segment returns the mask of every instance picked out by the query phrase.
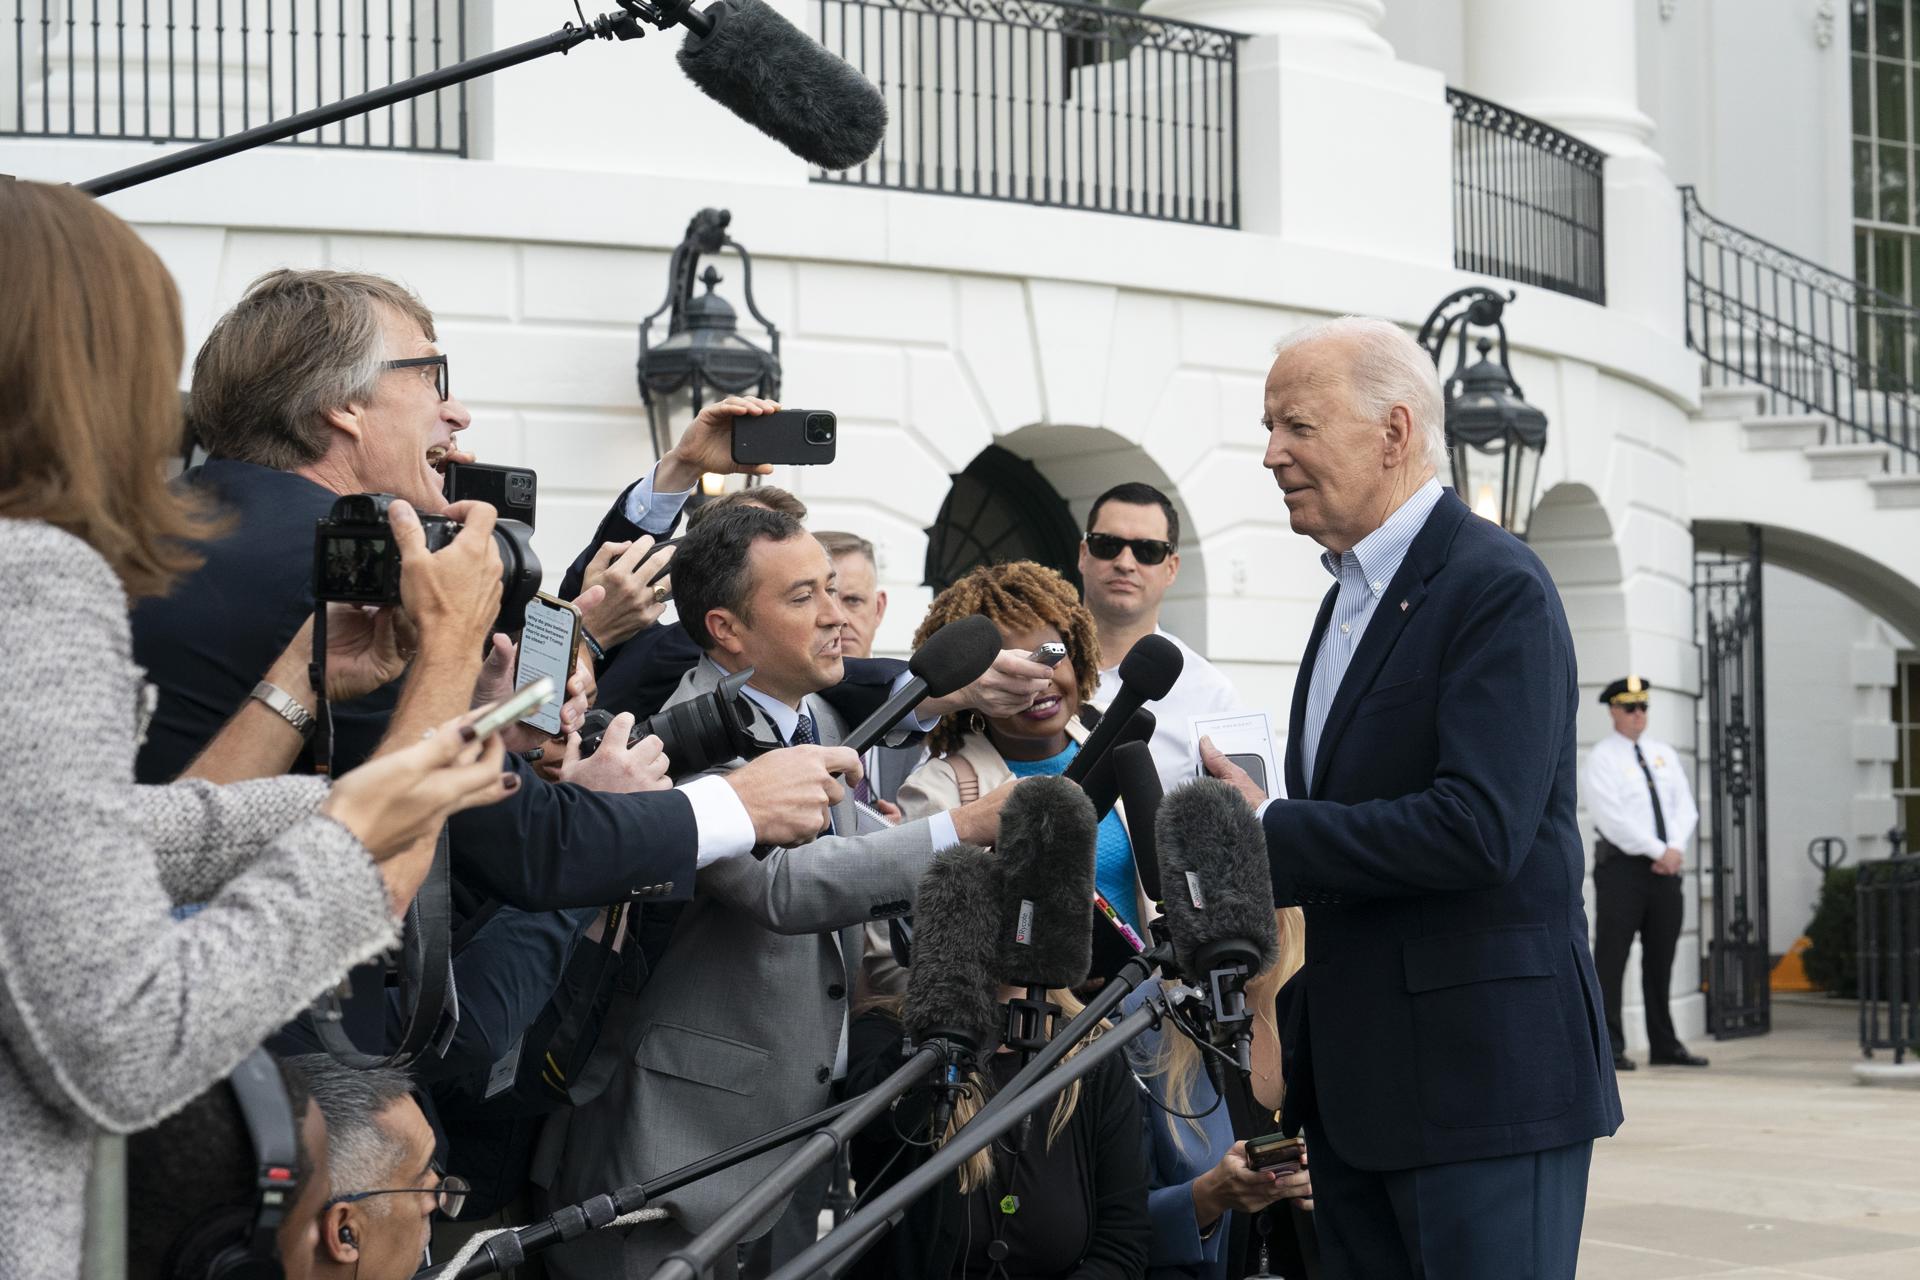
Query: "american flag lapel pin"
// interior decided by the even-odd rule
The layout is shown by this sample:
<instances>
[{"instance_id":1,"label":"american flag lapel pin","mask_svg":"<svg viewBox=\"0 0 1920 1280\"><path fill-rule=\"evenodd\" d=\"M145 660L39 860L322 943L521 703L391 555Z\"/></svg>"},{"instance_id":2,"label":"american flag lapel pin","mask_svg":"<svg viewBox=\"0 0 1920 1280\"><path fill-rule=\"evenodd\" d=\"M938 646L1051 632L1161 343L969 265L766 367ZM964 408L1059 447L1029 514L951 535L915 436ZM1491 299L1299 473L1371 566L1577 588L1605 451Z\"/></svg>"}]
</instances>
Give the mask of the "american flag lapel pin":
<instances>
[{"instance_id":1,"label":"american flag lapel pin","mask_svg":"<svg viewBox=\"0 0 1920 1280\"><path fill-rule=\"evenodd\" d=\"M1409 601L1404 599L1399 604L1400 609L1403 613L1409 611Z\"/></svg>"}]
</instances>

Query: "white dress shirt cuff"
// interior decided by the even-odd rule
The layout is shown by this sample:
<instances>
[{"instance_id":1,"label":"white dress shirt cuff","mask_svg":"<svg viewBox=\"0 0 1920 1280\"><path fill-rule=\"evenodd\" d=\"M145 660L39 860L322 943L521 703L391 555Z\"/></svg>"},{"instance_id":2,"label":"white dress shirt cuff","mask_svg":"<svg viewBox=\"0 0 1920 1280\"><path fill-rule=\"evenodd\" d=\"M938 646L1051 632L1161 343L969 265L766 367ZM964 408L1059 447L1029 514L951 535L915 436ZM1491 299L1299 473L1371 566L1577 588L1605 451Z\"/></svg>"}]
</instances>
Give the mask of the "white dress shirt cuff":
<instances>
[{"instance_id":1,"label":"white dress shirt cuff","mask_svg":"<svg viewBox=\"0 0 1920 1280\"><path fill-rule=\"evenodd\" d=\"M703 868L719 860L750 853L755 845L755 835L751 819L742 801L724 779L718 776L709 776L690 781L677 788L688 800L693 809L698 841L696 868Z\"/></svg>"},{"instance_id":2,"label":"white dress shirt cuff","mask_svg":"<svg viewBox=\"0 0 1920 1280\"><path fill-rule=\"evenodd\" d=\"M657 493L654 489L654 479L659 463L646 476L629 490L623 512L628 521L647 533L655 535L663 534L672 528L686 502L693 493L692 489L677 492Z\"/></svg>"},{"instance_id":3,"label":"white dress shirt cuff","mask_svg":"<svg viewBox=\"0 0 1920 1280\"><path fill-rule=\"evenodd\" d=\"M927 821L933 849L939 851L960 843L950 812L943 812L932 815Z\"/></svg>"},{"instance_id":4,"label":"white dress shirt cuff","mask_svg":"<svg viewBox=\"0 0 1920 1280\"><path fill-rule=\"evenodd\" d=\"M889 738L895 738L908 731L924 734L931 732L939 724L939 717L926 718L921 716L917 706L909 710L906 716L889 731ZM897 693L914 677L911 671L902 671L890 687L889 696ZM890 742L886 745L900 745L895 742Z\"/></svg>"},{"instance_id":5,"label":"white dress shirt cuff","mask_svg":"<svg viewBox=\"0 0 1920 1280\"><path fill-rule=\"evenodd\" d=\"M1257 820L1264 823L1264 815L1267 810L1275 801L1279 797L1272 797L1262 802L1255 810L1255 815Z\"/></svg>"}]
</instances>

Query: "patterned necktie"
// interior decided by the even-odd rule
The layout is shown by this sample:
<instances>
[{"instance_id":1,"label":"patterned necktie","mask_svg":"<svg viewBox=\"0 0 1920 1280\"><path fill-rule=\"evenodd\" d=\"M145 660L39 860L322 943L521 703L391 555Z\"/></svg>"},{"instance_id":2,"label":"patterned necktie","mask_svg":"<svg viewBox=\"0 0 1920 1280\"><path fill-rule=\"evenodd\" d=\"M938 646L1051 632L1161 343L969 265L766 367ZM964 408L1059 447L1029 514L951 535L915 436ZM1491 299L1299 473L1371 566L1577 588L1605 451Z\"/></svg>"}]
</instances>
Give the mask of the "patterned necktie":
<instances>
[{"instance_id":1,"label":"patterned necktie","mask_svg":"<svg viewBox=\"0 0 1920 1280\"><path fill-rule=\"evenodd\" d=\"M1646 780L1651 800L1656 836L1664 843L1667 838L1667 830L1662 807L1653 776L1637 742L1633 746L1635 758Z\"/></svg>"},{"instance_id":2,"label":"patterned necktie","mask_svg":"<svg viewBox=\"0 0 1920 1280\"><path fill-rule=\"evenodd\" d=\"M800 715L789 745L815 745L818 741L813 720L811 716L803 710Z\"/></svg>"}]
</instances>

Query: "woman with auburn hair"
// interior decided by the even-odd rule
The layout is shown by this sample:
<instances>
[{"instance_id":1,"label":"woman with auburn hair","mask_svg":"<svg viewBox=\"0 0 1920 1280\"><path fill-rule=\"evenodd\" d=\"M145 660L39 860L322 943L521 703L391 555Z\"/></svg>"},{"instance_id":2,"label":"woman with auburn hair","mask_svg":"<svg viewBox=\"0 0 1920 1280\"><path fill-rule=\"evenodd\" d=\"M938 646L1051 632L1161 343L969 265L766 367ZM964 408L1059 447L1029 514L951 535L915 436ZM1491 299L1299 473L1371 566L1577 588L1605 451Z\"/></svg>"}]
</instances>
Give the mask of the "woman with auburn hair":
<instances>
[{"instance_id":1,"label":"woman with auburn hair","mask_svg":"<svg viewBox=\"0 0 1920 1280\"><path fill-rule=\"evenodd\" d=\"M79 1273L86 1184L97 1135L150 1127L198 1095L351 968L396 941L396 920L425 877L435 834L448 812L504 797L499 740L471 745L455 721L427 731L417 710L393 750L336 780L270 776L290 766L303 742L296 703L315 702L305 674L308 632L265 674L285 709L249 700L179 783L155 788L133 784L133 756L153 704L130 652L128 599L163 593L211 522L166 486L163 469L183 438L177 382L184 352L179 297L159 258L118 218L73 188L0 180L0 482L0 705L0 824L12 846L0 878L0 1154L11 1173L9 1212L0 1218L0 1274L17 1280ZM466 704L500 591L489 518L473 519L459 542L430 557L410 511L394 522L412 583L420 647L409 688L464 679L458 705ZM329 696L355 697L398 675L402 666L394 617L343 609L330 650ZM191 902L201 909L178 920L171 909Z\"/></svg>"},{"instance_id":2,"label":"woman with auburn hair","mask_svg":"<svg viewBox=\"0 0 1920 1280\"><path fill-rule=\"evenodd\" d=\"M1227 1073L1230 1100L1222 1100L1202 1057L1204 1050L1184 1034L1162 1025L1129 1044L1127 1055L1153 1100L1145 1108L1144 1142L1150 1166L1149 1212L1153 1229L1149 1276L1157 1280L1219 1280L1248 1273L1228 1266L1237 1253L1253 1258L1247 1239L1253 1218L1290 1199L1311 1209L1308 1172L1277 1174L1249 1167L1245 1140L1276 1131L1284 1090L1277 998L1304 961L1304 915L1298 907L1275 909L1280 944L1276 963L1246 983L1246 1007L1253 1013L1252 1072L1244 1081L1230 1068ZM1272 1275L1300 1277L1298 1250L1284 1226L1273 1242ZM1158 988L1158 982L1145 984L1123 1001L1122 1012L1132 1012Z\"/></svg>"}]
</instances>

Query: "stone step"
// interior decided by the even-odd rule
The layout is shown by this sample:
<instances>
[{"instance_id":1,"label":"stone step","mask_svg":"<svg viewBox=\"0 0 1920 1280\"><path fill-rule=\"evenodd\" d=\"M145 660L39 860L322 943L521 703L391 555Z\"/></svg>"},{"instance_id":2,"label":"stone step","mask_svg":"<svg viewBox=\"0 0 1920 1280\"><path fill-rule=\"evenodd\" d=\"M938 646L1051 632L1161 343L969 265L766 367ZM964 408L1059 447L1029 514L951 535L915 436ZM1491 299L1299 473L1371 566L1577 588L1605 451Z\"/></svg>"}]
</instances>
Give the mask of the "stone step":
<instances>
[{"instance_id":1,"label":"stone step","mask_svg":"<svg viewBox=\"0 0 1920 1280\"><path fill-rule=\"evenodd\" d=\"M1805 449L1822 445L1831 433L1831 420L1821 415L1769 415L1745 417L1741 421L1744 448L1755 451L1793 449Z\"/></svg>"},{"instance_id":2,"label":"stone step","mask_svg":"<svg viewBox=\"0 0 1920 1280\"><path fill-rule=\"evenodd\" d=\"M1863 444L1824 445L1805 448L1804 453L1809 462L1813 479L1850 478L1869 478L1886 473L1889 450L1885 445L1868 443Z\"/></svg>"},{"instance_id":3,"label":"stone step","mask_svg":"<svg viewBox=\"0 0 1920 1280\"><path fill-rule=\"evenodd\" d=\"M1920 509L1920 473L1897 474L1868 476L1868 482L1873 492L1876 506L1883 509Z\"/></svg>"},{"instance_id":4,"label":"stone step","mask_svg":"<svg viewBox=\"0 0 1920 1280\"><path fill-rule=\"evenodd\" d=\"M1750 387L1710 387L1702 387L1699 416L1711 419L1743 419L1760 415L1764 409L1765 393L1759 389Z\"/></svg>"}]
</instances>

